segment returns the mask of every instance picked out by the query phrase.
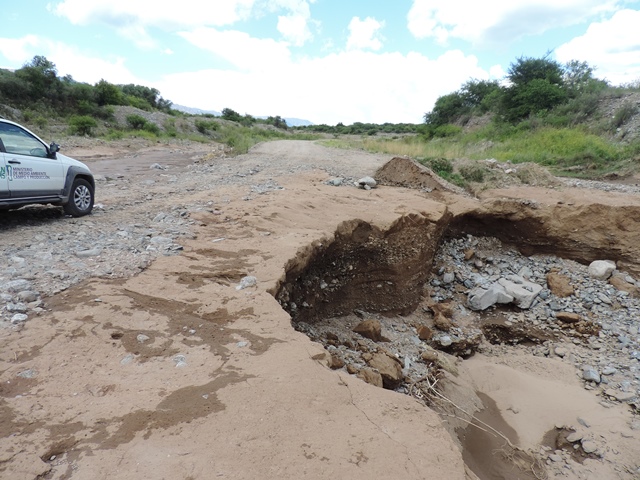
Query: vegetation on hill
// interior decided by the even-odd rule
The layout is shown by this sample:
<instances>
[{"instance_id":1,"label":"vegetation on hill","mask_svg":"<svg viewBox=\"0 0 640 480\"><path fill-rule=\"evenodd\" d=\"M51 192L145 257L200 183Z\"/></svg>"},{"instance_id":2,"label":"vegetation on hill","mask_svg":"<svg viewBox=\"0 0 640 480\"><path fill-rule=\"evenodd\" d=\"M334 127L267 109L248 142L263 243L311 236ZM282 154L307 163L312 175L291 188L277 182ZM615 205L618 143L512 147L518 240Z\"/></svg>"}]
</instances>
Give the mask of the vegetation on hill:
<instances>
[{"instance_id":1,"label":"vegetation on hill","mask_svg":"<svg viewBox=\"0 0 640 480\"><path fill-rule=\"evenodd\" d=\"M552 60L547 55L541 58L518 57L511 65L503 82L470 79L457 91L439 97L431 111L425 114L424 123L416 128L418 134L393 137L385 136L337 137L324 143L335 146L349 148L363 148L370 151L414 157L429 166L447 164L447 169L436 169L445 177L464 187L482 176L469 174L469 160L495 159L516 164L531 162L545 166L556 174L595 178L614 173L618 176L640 171L640 80L628 85L614 86L594 77L594 69L585 62L572 61L564 65ZM457 163L465 166L466 174L458 168Z\"/></svg>"},{"instance_id":2,"label":"vegetation on hill","mask_svg":"<svg viewBox=\"0 0 640 480\"><path fill-rule=\"evenodd\" d=\"M317 138L307 133L290 133L286 122L280 115L261 119L246 114L242 115L229 108L223 109L221 117L210 115L189 115L171 108L172 102L163 98L157 89L135 84L117 85L101 80L93 85L76 81L70 76L59 77L55 64L43 56L36 56L21 68L15 71L0 69L0 114L25 123L39 133L46 135L65 133L70 135L97 136L113 139L131 136L153 139L161 137L186 138L198 141L214 140L229 145L238 153L244 153L255 143L275 138Z\"/></svg>"}]
</instances>

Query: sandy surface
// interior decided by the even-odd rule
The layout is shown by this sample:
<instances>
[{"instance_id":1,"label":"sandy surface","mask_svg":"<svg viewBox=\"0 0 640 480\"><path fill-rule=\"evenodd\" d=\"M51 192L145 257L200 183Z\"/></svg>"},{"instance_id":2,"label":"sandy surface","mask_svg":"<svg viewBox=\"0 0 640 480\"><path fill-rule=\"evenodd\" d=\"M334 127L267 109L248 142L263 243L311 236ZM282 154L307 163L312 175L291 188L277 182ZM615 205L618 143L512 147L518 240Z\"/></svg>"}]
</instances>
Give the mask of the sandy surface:
<instances>
[{"instance_id":1,"label":"sandy surface","mask_svg":"<svg viewBox=\"0 0 640 480\"><path fill-rule=\"evenodd\" d=\"M160 147L125 152L107 147L76 152L98 174L127 179L113 187L99 182L96 202L105 205L104 211L73 223L123 224L177 204L190 205L193 237L179 240L184 249L178 256L160 256L138 275L126 278L92 278L46 299L46 310L19 329L3 328L0 332L0 477L15 479L176 479L358 478L453 479L476 478L465 466L458 443L443 425L448 421L413 398L370 385L343 370L330 370L326 350L292 328L290 318L273 296L293 259L304 257L310 247L333 241L338 224L358 219L383 231L414 215L423 223L437 222L475 200L396 187L381 187L370 191L326 185L328 177L357 178L374 173L389 157L327 149L308 142L276 142L257 146L247 155L226 159L219 148L205 145ZM464 388L490 396L506 423L516 432L520 447L538 453L544 435L557 426L578 426L577 414L589 418L589 432L608 452L605 458L589 458L561 472L550 470L549 478L637 478L640 433L629 428L631 413L626 405L605 409L569 368L551 359L514 354L504 358L476 356L458 363ZM18 212L12 212L10 229L2 232L2 242L24 241ZM60 218L30 226L30 235L53 228L70 219ZM242 276L256 276L257 286L237 289ZM508 191L499 195L526 197L526 193ZM154 162L169 168L165 171L148 168ZM195 162L212 168L193 170ZM164 182L170 176L176 176L178 184ZM271 185L257 191L254 185Z\"/></svg>"}]
</instances>

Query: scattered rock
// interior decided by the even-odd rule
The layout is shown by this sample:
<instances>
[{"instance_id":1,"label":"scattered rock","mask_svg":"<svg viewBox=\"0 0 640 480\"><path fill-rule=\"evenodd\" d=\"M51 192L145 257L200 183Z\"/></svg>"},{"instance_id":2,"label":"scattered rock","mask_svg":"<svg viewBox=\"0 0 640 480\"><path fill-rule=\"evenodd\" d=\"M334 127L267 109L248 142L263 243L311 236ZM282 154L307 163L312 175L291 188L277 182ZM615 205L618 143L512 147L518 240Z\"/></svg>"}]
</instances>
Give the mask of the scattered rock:
<instances>
[{"instance_id":1,"label":"scattered rock","mask_svg":"<svg viewBox=\"0 0 640 480\"><path fill-rule=\"evenodd\" d=\"M329 367L334 370L344 367L345 363L340 357L334 354L333 353L330 357L329 362Z\"/></svg>"},{"instance_id":2,"label":"scattered rock","mask_svg":"<svg viewBox=\"0 0 640 480\"><path fill-rule=\"evenodd\" d=\"M450 319L441 313L438 312L435 316L434 319L434 324L436 328L442 331L446 331L446 332L450 331L453 326L453 324Z\"/></svg>"},{"instance_id":3,"label":"scattered rock","mask_svg":"<svg viewBox=\"0 0 640 480\"><path fill-rule=\"evenodd\" d=\"M582 439L581 444L584 451L584 452L588 454L596 452L598 447L595 441L587 439Z\"/></svg>"}]
</instances>

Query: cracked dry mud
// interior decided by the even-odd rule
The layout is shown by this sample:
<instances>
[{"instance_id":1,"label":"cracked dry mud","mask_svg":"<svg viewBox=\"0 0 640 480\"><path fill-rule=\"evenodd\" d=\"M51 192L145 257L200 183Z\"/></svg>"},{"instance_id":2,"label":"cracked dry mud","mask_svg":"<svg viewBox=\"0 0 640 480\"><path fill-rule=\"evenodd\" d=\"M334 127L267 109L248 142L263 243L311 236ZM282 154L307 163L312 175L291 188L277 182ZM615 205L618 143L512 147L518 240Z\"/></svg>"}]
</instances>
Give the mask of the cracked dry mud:
<instances>
[{"instance_id":1,"label":"cracked dry mud","mask_svg":"<svg viewBox=\"0 0 640 480\"><path fill-rule=\"evenodd\" d=\"M393 391L376 387L353 375L358 358L338 369L332 352L294 328L304 324L316 330L329 323L337 339L364 317L378 319L388 340L403 343L430 314L425 310L433 300L445 300L447 289L432 286L443 263L441 242L493 236L525 253L560 255L572 271L581 268L572 261L616 260L620 270L638 278L640 200L634 190L605 192L594 189L523 187L483 192L480 199L459 195L425 178L401 178L404 187L385 185L369 191L324 183L331 177L354 179L374 174L390 157L330 149L308 142L275 142L256 146L249 154L233 158L217 145L83 146L67 152L87 161L99 178L95 214L79 219L64 218L58 209L33 207L13 212L0 212L0 238L4 260L0 284L23 279L41 296L28 306L28 321L12 325L5 310L0 335L0 476L13 479L254 478L525 478L523 469L546 478L637 478L639 426L630 404L612 401L603 407L600 386L586 391L575 365L553 354L556 344L520 345L482 343L479 352L464 360L437 351L438 392L499 430L520 449L508 452L503 441L476 436L456 407L410 396L410 374ZM398 344L354 338L371 357L387 351L401 362L413 351L424 353L429 344L410 342L403 351L392 351ZM572 457L559 444L575 430L577 435L596 442L595 454ZM529 327L518 311L496 309L503 321ZM589 335L575 343L561 331L578 357ZM429 366L418 361L401 365L406 373ZM238 289L242 277L256 276L257 285ZM474 328L476 319L454 317L456 324ZM452 292L455 302L464 303L462 292Z\"/></svg>"}]
</instances>

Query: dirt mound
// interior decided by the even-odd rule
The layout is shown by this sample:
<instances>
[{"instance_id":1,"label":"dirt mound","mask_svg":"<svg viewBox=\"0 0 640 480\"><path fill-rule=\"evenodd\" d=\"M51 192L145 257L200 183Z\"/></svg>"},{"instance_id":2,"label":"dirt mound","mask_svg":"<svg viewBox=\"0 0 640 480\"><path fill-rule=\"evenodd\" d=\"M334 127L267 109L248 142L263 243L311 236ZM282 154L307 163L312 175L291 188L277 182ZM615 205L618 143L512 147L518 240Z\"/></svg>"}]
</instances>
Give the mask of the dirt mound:
<instances>
[{"instance_id":1,"label":"dirt mound","mask_svg":"<svg viewBox=\"0 0 640 480\"><path fill-rule=\"evenodd\" d=\"M423 189L429 191L446 191L463 194L463 190L451 184L438 176L430 169L407 157L395 157L377 170L374 177L378 183L382 185L395 186L418 189Z\"/></svg>"}]
</instances>

